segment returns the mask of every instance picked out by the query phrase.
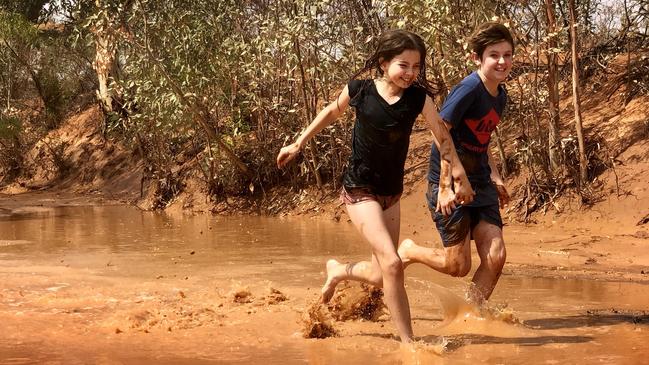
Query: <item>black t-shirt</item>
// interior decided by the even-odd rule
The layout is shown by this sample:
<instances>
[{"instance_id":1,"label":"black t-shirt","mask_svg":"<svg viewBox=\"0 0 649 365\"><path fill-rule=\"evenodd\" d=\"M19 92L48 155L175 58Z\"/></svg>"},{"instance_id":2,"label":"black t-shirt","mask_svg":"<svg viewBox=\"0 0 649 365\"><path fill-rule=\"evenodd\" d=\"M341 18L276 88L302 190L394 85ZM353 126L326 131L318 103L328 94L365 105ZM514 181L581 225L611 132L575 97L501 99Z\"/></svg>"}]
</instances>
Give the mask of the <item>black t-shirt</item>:
<instances>
[{"instance_id":1,"label":"black t-shirt","mask_svg":"<svg viewBox=\"0 0 649 365\"><path fill-rule=\"evenodd\" d=\"M376 195L395 195L403 192L403 183L404 167L409 145L409 139L414 122L423 109L426 94L424 89L414 85L404 90L402 97L395 104L389 104L379 94L373 80L351 80L348 85L351 106L356 108L356 119L352 136L352 150L347 169L343 178L343 185L347 188L368 188Z\"/></svg>"}]
</instances>

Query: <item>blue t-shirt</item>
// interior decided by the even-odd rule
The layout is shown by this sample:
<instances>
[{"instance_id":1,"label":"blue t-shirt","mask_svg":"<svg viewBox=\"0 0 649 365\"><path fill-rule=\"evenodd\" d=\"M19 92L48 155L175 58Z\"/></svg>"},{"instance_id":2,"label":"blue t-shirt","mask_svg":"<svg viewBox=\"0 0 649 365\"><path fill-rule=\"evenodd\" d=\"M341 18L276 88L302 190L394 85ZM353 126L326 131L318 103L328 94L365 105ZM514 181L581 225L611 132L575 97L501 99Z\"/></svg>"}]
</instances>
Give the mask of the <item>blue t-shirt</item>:
<instances>
[{"instance_id":1,"label":"blue t-shirt","mask_svg":"<svg viewBox=\"0 0 649 365\"><path fill-rule=\"evenodd\" d=\"M477 72L473 72L452 89L443 104L440 113L441 117L452 126L450 133L461 162L474 189L479 186L490 183L491 170L488 164L488 149L491 135L500 121L506 102L507 97L506 92L502 86L498 86L498 96L492 96L487 90ZM431 149L428 178L430 182L439 184L440 156L437 148L434 143ZM482 205L477 195L475 201L472 205Z\"/></svg>"}]
</instances>

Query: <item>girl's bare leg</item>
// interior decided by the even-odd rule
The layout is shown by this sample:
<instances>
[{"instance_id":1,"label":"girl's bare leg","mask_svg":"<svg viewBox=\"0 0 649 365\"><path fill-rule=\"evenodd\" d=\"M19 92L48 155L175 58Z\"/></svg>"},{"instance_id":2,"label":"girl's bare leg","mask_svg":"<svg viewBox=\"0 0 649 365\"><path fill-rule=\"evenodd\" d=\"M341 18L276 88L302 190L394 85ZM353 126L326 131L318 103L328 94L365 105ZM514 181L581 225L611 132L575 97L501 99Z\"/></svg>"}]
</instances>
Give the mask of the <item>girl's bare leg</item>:
<instances>
[{"instance_id":1,"label":"girl's bare leg","mask_svg":"<svg viewBox=\"0 0 649 365\"><path fill-rule=\"evenodd\" d=\"M364 261L349 263L342 263L334 259L328 260L326 265L327 275L327 279L322 289L322 300L325 304L330 300L335 292L336 285L341 281L346 280L352 280L364 282L379 288L383 288L383 279L381 269L376 255L373 252L370 261ZM384 212L386 226L393 242L398 242L400 231L400 204L399 202Z\"/></svg>"},{"instance_id":2,"label":"girl's bare leg","mask_svg":"<svg viewBox=\"0 0 649 365\"><path fill-rule=\"evenodd\" d=\"M398 241L400 218L400 204L398 203L384 211L376 201L368 201L361 204L347 205L347 210L352 221L365 239L369 242L373 252L373 264L369 267L379 266L381 275L385 301L397 329L403 342L412 342L413 335L408 298L404 285L403 265L397 253L396 245ZM358 271L352 266L348 278L360 277L364 274L375 272L375 268L368 270L366 265L357 265Z\"/></svg>"}]
</instances>

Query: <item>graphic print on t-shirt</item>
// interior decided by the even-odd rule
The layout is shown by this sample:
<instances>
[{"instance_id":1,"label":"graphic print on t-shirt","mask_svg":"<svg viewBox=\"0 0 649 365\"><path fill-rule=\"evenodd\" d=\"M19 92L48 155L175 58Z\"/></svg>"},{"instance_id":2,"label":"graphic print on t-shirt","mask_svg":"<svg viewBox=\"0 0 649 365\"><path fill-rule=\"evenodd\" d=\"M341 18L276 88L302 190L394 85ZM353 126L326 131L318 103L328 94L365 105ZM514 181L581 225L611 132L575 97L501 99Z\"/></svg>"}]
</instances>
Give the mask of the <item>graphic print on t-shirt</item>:
<instances>
[{"instance_id":1,"label":"graphic print on t-shirt","mask_svg":"<svg viewBox=\"0 0 649 365\"><path fill-rule=\"evenodd\" d=\"M500 119L496 111L492 107L489 112L485 116L478 120L476 119L465 119L466 124L475 136L479 143L483 146L472 146L471 150L486 150L485 145L489 143L491 134L498 124Z\"/></svg>"}]
</instances>

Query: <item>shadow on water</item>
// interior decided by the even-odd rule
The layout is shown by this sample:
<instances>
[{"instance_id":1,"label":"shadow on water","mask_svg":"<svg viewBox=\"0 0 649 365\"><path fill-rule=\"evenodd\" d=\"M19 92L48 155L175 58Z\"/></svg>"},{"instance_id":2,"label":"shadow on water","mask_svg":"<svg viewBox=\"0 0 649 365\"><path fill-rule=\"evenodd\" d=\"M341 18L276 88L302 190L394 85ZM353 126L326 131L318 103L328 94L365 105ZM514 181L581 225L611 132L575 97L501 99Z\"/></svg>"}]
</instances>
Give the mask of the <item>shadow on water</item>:
<instances>
[{"instance_id":1,"label":"shadow on water","mask_svg":"<svg viewBox=\"0 0 649 365\"><path fill-rule=\"evenodd\" d=\"M649 325L649 313L645 312L619 311L597 311L593 310L581 315L567 316L552 318L541 318L528 320L524 321L524 325L536 329L546 330L551 329L573 328L586 327L610 326L618 324L632 324Z\"/></svg>"},{"instance_id":2,"label":"shadow on water","mask_svg":"<svg viewBox=\"0 0 649 365\"><path fill-rule=\"evenodd\" d=\"M415 321L435 322L443 323L443 319L441 318L434 318L416 317L412 317L412 320Z\"/></svg>"},{"instance_id":3,"label":"shadow on water","mask_svg":"<svg viewBox=\"0 0 649 365\"><path fill-rule=\"evenodd\" d=\"M26 207L28 208L8 209L4 208L0 208L0 221L18 221L37 220L53 216L55 213L54 209L50 208L34 207ZM59 216L61 214L56 214Z\"/></svg>"},{"instance_id":4,"label":"shadow on water","mask_svg":"<svg viewBox=\"0 0 649 365\"><path fill-rule=\"evenodd\" d=\"M493 344L510 344L524 346L541 346L551 344L573 344L591 342L595 338L588 336L547 336L525 337L502 337L486 335L472 334L457 335L443 336L448 343L445 347L447 352L454 351L466 345ZM439 336L425 336L420 339L427 343L439 343L440 339Z\"/></svg>"},{"instance_id":5,"label":"shadow on water","mask_svg":"<svg viewBox=\"0 0 649 365\"><path fill-rule=\"evenodd\" d=\"M421 342L426 345L434 346L444 342L444 352L451 352L468 345L508 345L531 346L542 346L550 344L574 344L591 342L595 339L590 336L544 336L522 337L505 337L477 334L459 334L457 335L443 335L445 336L429 335L416 337L416 341ZM360 332L358 336L364 336L384 339L398 341L398 337L390 334L370 333L366 333Z\"/></svg>"}]
</instances>

